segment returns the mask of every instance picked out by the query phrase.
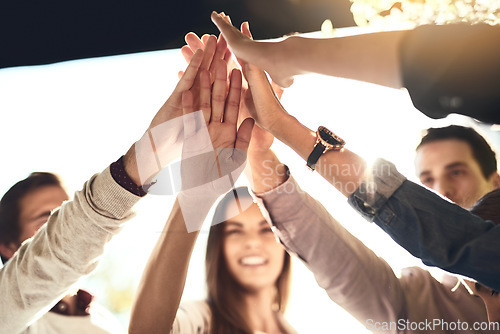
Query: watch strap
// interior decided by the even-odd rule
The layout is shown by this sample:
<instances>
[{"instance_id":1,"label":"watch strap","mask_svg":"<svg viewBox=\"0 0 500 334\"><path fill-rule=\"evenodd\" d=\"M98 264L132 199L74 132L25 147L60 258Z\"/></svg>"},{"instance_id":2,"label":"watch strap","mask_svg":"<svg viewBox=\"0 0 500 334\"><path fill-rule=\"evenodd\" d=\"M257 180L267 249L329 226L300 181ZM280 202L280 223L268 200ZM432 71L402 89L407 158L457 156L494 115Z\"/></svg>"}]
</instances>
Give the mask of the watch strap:
<instances>
[{"instance_id":1,"label":"watch strap","mask_svg":"<svg viewBox=\"0 0 500 334\"><path fill-rule=\"evenodd\" d=\"M315 166L317 162L323 153L324 153L325 147L321 142L322 141L317 141L316 145L315 145L313 150L310 154L307 160L307 167L313 171L315 170Z\"/></svg>"}]
</instances>

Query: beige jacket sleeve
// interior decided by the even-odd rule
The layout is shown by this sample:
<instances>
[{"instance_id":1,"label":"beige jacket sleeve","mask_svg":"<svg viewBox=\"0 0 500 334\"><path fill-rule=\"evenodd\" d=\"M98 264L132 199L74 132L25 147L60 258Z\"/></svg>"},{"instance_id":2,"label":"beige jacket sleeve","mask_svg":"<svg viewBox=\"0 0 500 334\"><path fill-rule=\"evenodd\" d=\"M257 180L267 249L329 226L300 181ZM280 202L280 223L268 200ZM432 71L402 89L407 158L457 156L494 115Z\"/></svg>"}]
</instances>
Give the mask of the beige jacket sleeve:
<instances>
[{"instance_id":1,"label":"beige jacket sleeve","mask_svg":"<svg viewBox=\"0 0 500 334\"><path fill-rule=\"evenodd\" d=\"M339 222L335 220L321 204L301 189L291 176L286 182L266 193L256 194L257 201L268 221L273 225L273 229L287 250L300 258L313 273L318 283L327 293L332 300L354 316L366 328L378 333L422 333L429 329L428 323L436 319L451 322L461 320L471 323L468 331L447 330L442 326L434 326L428 333L472 333L473 321L487 321L484 305L466 292L463 287L454 292L451 291L457 280L450 276L445 282L439 282L426 271L420 268L408 268L403 271L401 277L397 277L390 266L345 229ZM414 331L411 326L421 326Z\"/></svg>"},{"instance_id":2,"label":"beige jacket sleeve","mask_svg":"<svg viewBox=\"0 0 500 334\"><path fill-rule=\"evenodd\" d=\"M72 201L65 202L59 210L53 212L47 223L32 239L28 239L0 271L0 333L18 333L51 309L80 278L94 270L107 242L118 232L123 222L132 217L132 207L140 199L113 181L109 167L100 174L95 175L85 183L81 191L76 192Z\"/></svg>"}]
</instances>

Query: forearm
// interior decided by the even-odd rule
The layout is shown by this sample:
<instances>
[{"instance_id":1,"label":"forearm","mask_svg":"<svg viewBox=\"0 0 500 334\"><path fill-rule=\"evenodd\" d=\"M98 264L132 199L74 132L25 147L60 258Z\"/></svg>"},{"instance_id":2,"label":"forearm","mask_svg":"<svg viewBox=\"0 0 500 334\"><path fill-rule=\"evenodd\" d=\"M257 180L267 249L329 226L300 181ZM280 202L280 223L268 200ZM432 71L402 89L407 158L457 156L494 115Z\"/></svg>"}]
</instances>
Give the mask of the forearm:
<instances>
[{"instance_id":1,"label":"forearm","mask_svg":"<svg viewBox=\"0 0 500 334\"><path fill-rule=\"evenodd\" d=\"M288 251L298 256L314 274L319 285L324 288L332 300L344 308L364 324L367 319L374 319L378 321L394 321L399 317L404 303L403 291L391 268L337 222L320 203L301 189L292 177L285 183L269 192L255 194L263 201L258 203L261 208L268 211L272 223L277 229L276 233Z\"/></svg>"},{"instance_id":2,"label":"forearm","mask_svg":"<svg viewBox=\"0 0 500 334\"><path fill-rule=\"evenodd\" d=\"M315 39L296 36L290 37L281 43L279 53L281 54L280 61L284 62L283 68L288 68L291 75L307 73L316 73L369 82L395 88L402 88L402 77L400 66L399 44L407 31L391 31L323 39Z\"/></svg>"},{"instance_id":3,"label":"forearm","mask_svg":"<svg viewBox=\"0 0 500 334\"><path fill-rule=\"evenodd\" d=\"M354 153L346 149L338 151L329 151L323 154L316 165L316 169L320 175L337 188L343 194L347 197L351 195L357 188L363 179L366 164L363 159ZM269 130L274 136L290 147L306 161L313 149L316 141L316 137L315 133L303 125L293 117L288 115L283 115L282 121L274 124Z\"/></svg>"},{"instance_id":4,"label":"forearm","mask_svg":"<svg viewBox=\"0 0 500 334\"><path fill-rule=\"evenodd\" d=\"M494 265L490 260L498 253L497 238L500 232L492 222L485 221L466 210L442 198L421 186L407 180L404 176L400 174L392 163L379 159L373 165L369 173L370 177L365 179L355 193L349 197L350 204L363 216L369 221L373 221L388 234L399 244L415 256L422 259L425 264L439 267L445 270L471 277L490 287L500 289L500 281L498 277L499 267Z\"/></svg>"},{"instance_id":5,"label":"forearm","mask_svg":"<svg viewBox=\"0 0 500 334\"><path fill-rule=\"evenodd\" d=\"M373 221L387 233L399 244L415 256L421 258L425 264L439 267L447 271L473 278L494 289L500 289L500 280L498 275L500 268L496 261L491 261L491 259L500 257L500 252L497 246L500 229L491 222L485 221L466 210L441 198L428 190L407 180L397 190L378 211ZM389 211L393 213L391 220L384 219Z\"/></svg>"},{"instance_id":6,"label":"forearm","mask_svg":"<svg viewBox=\"0 0 500 334\"><path fill-rule=\"evenodd\" d=\"M134 301L129 328L129 333L162 333L169 332L174 320L181 300L191 256L199 231L188 233L186 227L179 202L176 200L165 227L151 254L138 287L136 297Z\"/></svg>"},{"instance_id":7,"label":"forearm","mask_svg":"<svg viewBox=\"0 0 500 334\"><path fill-rule=\"evenodd\" d=\"M264 152L249 152L248 157L249 164L251 168L252 186L254 192L259 193L270 191L287 180L288 176L287 167L281 163L275 153L271 149Z\"/></svg>"}]
</instances>

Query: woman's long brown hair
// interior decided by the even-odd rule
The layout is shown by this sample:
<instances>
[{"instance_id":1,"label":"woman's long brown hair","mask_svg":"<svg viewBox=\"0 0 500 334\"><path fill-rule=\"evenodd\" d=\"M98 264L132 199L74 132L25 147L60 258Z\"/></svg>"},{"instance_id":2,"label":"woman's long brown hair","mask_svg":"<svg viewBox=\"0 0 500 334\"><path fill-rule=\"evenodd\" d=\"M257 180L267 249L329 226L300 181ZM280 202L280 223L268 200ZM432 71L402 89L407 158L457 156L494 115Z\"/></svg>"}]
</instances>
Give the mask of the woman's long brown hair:
<instances>
[{"instance_id":1,"label":"woman's long brown hair","mask_svg":"<svg viewBox=\"0 0 500 334\"><path fill-rule=\"evenodd\" d=\"M239 202L238 208L248 208L253 203L252 198L246 187L239 187L228 193L219 203L215 211L207 243L206 262L206 275L208 295L208 300L212 313L211 333L216 334L249 334L254 333L247 320L248 318L246 308L244 304L244 291L229 271L223 253L224 231L224 222L227 218L226 211L229 205L235 201ZM283 268L276 282L277 295L276 300L279 312L284 312L285 307L288 300L291 275L291 266L289 254L285 252Z\"/></svg>"}]
</instances>

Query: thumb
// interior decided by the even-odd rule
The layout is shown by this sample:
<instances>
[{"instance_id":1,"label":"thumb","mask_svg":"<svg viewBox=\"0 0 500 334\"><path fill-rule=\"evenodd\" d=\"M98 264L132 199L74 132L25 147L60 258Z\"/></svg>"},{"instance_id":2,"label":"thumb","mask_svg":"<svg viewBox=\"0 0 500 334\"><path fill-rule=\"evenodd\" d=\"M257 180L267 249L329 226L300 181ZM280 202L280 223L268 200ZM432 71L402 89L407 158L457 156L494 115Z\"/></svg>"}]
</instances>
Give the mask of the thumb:
<instances>
[{"instance_id":1,"label":"thumb","mask_svg":"<svg viewBox=\"0 0 500 334\"><path fill-rule=\"evenodd\" d=\"M249 28L249 24L248 21L246 21L242 23L241 28L241 32L248 37L252 39L253 39L252 35Z\"/></svg>"}]
</instances>

